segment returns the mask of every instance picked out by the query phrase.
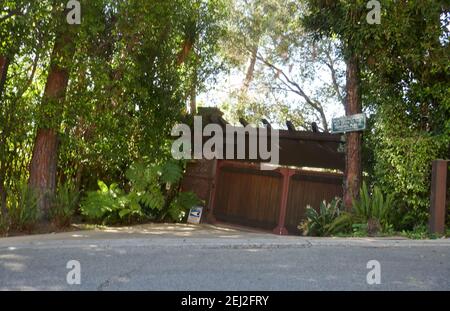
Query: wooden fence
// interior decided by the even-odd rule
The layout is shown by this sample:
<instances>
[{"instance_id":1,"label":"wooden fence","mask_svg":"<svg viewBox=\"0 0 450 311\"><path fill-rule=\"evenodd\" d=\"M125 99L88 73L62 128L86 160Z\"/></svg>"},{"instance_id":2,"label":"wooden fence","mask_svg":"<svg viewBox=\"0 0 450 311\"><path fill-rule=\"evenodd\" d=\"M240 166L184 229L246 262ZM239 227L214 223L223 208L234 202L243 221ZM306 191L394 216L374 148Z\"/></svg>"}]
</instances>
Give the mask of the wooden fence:
<instances>
[{"instance_id":1,"label":"wooden fence","mask_svg":"<svg viewBox=\"0 0 450 311\"><path fill-rule=\"evenodd\" d=\"M335 174L316 171L309 171L297 169L279 168L273 171L263 171L256 165L243 162L219 161L216 168L215 176L215 184L209 206L212 221L224 222L264 229L273 231L278 234L298 234L297 226L304 218L307 204L317 209L323 200L331 201L336 196L342 197L342 184L343 178L342 174Z\"/></svg>"}]
</instances>

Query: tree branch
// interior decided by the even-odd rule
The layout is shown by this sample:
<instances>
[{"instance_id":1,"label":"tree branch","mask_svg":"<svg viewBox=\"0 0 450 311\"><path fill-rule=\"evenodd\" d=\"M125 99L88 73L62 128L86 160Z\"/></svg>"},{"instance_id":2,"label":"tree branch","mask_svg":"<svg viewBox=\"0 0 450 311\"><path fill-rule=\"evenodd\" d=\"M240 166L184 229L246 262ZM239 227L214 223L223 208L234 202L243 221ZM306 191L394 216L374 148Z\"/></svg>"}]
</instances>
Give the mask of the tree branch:
<instances>
[{"instance_id":1,"label":"tree branch","mask_svg":"<svg viewBox=\"0 0 450 311\"><path fill-rule=\"evenodd\" d=\"M345 105L345 100L340 89L340 87L337 81L337 75L335 67L335 63L333 59L330 54L329 49L326 49L325 54L327 61L324 61L324 64L330 69L331 73L333 87L337 95L339 100L342 104L344 107Z\"/></svg>"},{"instance_id":2,"label":"tree branch","mask_svg":"<svg viewBox=\"0 0 450 311\"><path fill-rule=\"evenodd\" d=\"M267 66L276 71L278 75L277 74L277 79L280 81L293 92L297 94L303 98L306 102L310 106L319 113L321 121L323 127L325 132L328 132L328 123L324 111L323 107L320 102L311 99L303 90L299 84L289 78L285 72L262 57L259 53L257 59L259 60ZM283 76L284 80L279 77L279 75Z\"/></svg>"}]
</instances>

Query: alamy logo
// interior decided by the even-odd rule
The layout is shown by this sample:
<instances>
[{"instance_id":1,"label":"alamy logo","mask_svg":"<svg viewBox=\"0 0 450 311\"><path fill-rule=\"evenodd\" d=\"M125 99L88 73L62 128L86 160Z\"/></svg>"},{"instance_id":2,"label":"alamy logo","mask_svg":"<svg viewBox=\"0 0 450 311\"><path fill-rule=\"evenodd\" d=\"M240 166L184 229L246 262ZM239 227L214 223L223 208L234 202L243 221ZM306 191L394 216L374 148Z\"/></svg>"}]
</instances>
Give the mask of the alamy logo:
<instances>
[{"instance_id":1,"label":"alamy logo","mask_svg":"<svg viewBox=\"0 0 450 311\"><path fill-rule=\"evenodd\" d=\"M371 260L366 264L367 269L371 269L370 270L367 275L366 279L368 285L377 285L381 284L381 266L379 261L375 260Z\"/></svg>"},{"instance_id":2,"label":"alamy logo","mask_svg":"<svg viewBox=\"0 0 450 311\"><path fill-rule=\"evenodd\" d=\"M275 165L279 165L279 131L272 128L254 128L249 125L245 127L235 127L227 124L225 127L225 137L221 126L217 124L208 124L203 128L202 121L202 117L196 116L194 119L194 124L193 147L191 128L185 124L178 124L173 127L171 132L172 136L181 136L173 142L171 150L172 156L176 159L203 159L210 160L214 159L241 160L257 160L266 161L270 164ZM262 165L261 170L274 170L275 166ZM209 138L204 144L203 137ZM270 142L270 151L268 149Z\"/></svg>"},{"instance_id":3,"label":"alamy logo","mask_svg":"<svg viewBox=\"0 0 450 311\"><path fill-rule=\"evenodd\" d=\"M367 9L371 9L370 10L367 15L366 18L367 23L371 25L376 24L381 24L381 5L379 1L375 0L372 0L367 3Z\"/></svg>"},{"instance_id":4,"label":"alamy logo","mask_svg":"<svg viewBox=\"0 0 450 311\"><path fill-rule=\"evenodd\" d=\"M81 23L81 6L79 1L75 0L71 0L67 3L66 8L70 10L67 15L66 19L68 24L73 25L80 25Z\"/></svg>"},{"instance_id":5,"label":"alamy logo","mask_svg":"<svg viewBox=\"0 0 450 311\"><path fill-rule=\"evenodd\" d=\"M81 266L79 261L75 260L71 260L66 264L66 268L71 270L67 273L66 280L68 285L80 285L81 283Z\"/></svg>"}]
</instances>

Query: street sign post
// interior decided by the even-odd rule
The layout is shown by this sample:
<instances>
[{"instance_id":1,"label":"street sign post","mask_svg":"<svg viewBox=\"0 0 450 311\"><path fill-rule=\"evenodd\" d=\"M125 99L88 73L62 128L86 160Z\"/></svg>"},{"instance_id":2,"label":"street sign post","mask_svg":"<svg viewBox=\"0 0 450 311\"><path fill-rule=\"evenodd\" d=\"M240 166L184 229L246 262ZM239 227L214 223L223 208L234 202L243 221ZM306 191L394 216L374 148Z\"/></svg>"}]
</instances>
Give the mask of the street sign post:
<instances>
[{"instance_id":1,"label":"street sign post","mask_svg":"<svg viewBox=\"0 0 450 311\"><path fill-rule=\"evenodd\" d=\"M332 119L332 133L344 133L351 132L362 131L366 129L366 116L363 112L362 114L356 114L351 116L347 116L339 118Z\"/></svg>"}]
</instances>

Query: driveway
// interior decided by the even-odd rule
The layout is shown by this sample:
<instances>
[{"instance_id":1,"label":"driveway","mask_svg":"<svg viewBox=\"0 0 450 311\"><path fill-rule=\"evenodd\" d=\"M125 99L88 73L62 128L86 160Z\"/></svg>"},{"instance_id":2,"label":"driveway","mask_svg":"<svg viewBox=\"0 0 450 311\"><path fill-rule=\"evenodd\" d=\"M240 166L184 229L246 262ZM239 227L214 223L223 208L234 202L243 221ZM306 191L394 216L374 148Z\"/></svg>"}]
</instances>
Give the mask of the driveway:
<instances>
[{"instance_id":1,"label":"driveway","mask_svg":"<svg viewBox=\"0 0 450 311\"><path fill-rule=\"evenodd\" d=\"M175 225L153 224L148 225L42 235L6 238L0 239L0 290L245 290L450 290L450 239L416 241L403 239L343 238L312 238L274 235L226 227L206 225ZM372 278L368 284L368 273Z\"/></svg>"}]
</instances>

